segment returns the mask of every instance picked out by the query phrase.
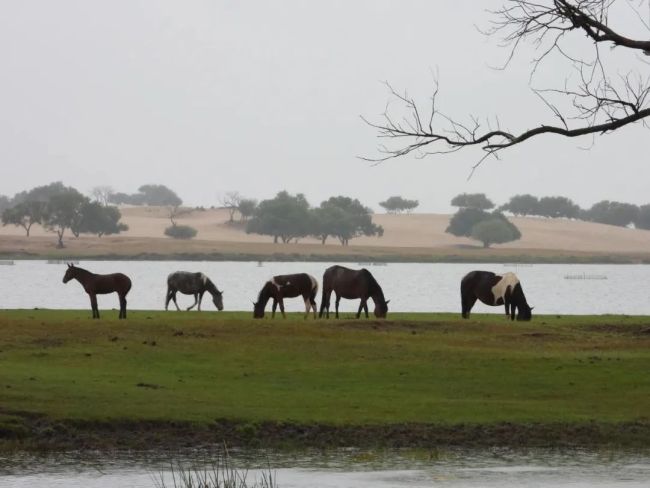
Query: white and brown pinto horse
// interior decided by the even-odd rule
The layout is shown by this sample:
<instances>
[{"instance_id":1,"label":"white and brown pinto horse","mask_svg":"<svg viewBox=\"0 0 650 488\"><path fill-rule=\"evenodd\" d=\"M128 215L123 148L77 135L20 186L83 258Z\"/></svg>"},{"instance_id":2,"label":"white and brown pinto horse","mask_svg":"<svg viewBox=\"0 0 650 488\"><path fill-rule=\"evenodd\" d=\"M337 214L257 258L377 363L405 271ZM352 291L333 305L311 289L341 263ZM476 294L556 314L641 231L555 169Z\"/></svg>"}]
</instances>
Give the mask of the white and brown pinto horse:
<instances>
[{"instance_id":1,"label":"white and brown pinto horse","mask_svg":"<svg viewBox=\"0 0 650 488\"><path fill-rule=\"evenodd\" d=\"M510 272L500 275L486 271L472 271L462 279L461 286L462 318L469 318L471 310L477 299L487 305L494 306L505 305L505 312L513 321L515 317L515 311L517 310L516 319L522 321L529 321L532 317L532 309L527 302L520 282L516 275Z\"/></svg>"},{"instance_id":2,"label":"white and brown pinto horse","mask_svg":"<svg viewBox=\"0 0 650 488\"><path fill-rule=\"evenodd\" d=\"M275 276L266 282L260 291L256 302L253 302L254 308L254 318L264 318L265 308L269 300L273 299L272 310L272 317L274 317L278 304L282 314L286 319L284 305L284 298L294 298L302 295L305 306L305 318L309 316L310 309L313 310L314 318L316 318L316 303L315 299L318 289L318 283L314 277L306 273L298 273L300 274L281 275Z\"/></svg>"}]
</instances>

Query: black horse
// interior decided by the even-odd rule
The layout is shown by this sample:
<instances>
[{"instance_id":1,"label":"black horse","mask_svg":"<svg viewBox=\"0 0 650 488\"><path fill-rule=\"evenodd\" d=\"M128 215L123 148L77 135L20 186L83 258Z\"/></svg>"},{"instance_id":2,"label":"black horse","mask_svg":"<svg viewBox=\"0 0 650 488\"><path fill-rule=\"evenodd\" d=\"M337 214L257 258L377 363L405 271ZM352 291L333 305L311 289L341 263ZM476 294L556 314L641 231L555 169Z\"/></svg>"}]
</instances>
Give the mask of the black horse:
<instances>
[{"instance_id":1,"label":"black horse","mask_svg":"<svg viewBox=\"0 0 650 488\"><path fill-rule=\"evenodd\" d=\"M223 311L223 298L222 300L223 291L219 291L212 281L204 273L194 273L182 271L178 271L169 275L167 279L167 291L165 305L165 310L168 310L168 304L172 299L178 311L179 309L176 299L176 295L179 290L182 294L193 295L195 300L194 304L187 308L188 311L198 304L198 311L201 311L201 303L203 296L206 291L212 295L214 305L219 311Z\"/></svg>"},{"instance_id":2,"label":"black horse","mask_svg":"<svg viewBox=\"0 0 650 488\"><path fill-rule=\"evenodd\" d=\"M511 320L515 320L515 310L517 310L517 320L528 321L532 318L532 309L527 302L520 282L516 275L510 272L500 275L486 271L472 271L462 279L461 286L462 318L469 318L471 310L477 299L487 305L494 306L505 305L505 313Z\"/></svg>"},{"instance_id":3,"label":"black horse","mask_svg":"<svg viewBox=\"0 0 650 488\"><path fill-rule=\"evenodd\" d=\"M309 314L310 309L313 309L314 319L316 316L316 303L315 299L318 289L318 283L314 277L305 273L285 275L274 276L271 280L267 281L262 288L259 293L257 301L253 303L254 307L254 318L263 318L266 305L271 298L273 300L272 311L272 316L274 318L278 303L282 314L286 319L283 300L285 298L291 298L302 296L305 304L305 319Z\"/></svg>"},{"instance_id":4,"label":"black horse","mask_svg":"<svg viewBox=\"0 0 650 488\"><path fill-rule=\"evenodd\" d=\"M352 299L361 299L358 311L355 317L359 318L363 309L367 319L368 317L367 299L372 298L375 304L374 315L378 318L385 318L387 314L389 300L385 300L382 289L373 276L367 269L355 270L336 265L327 269L323 276L323 290L322 299L319 317L322 317L324 311L326 311L326 317L329 318L330 298L333 291L336 296L335 306L336 314L336 318L339 318L339 304L341 298Z\"/></svg>"},{"instance_id":5,"label":"black horse","mask_svg":"<svg viewBox=\"0 0 650 488\"><path fill-rule=\"evenodd\" d=\"M63 278L63 283L67 283L72 279L76 279L83 287L90 298L93 318L100 319L96 294L106 294L115 292L118 294L120 307L119 319L126 319L127 312L126 308L127 304L126 295L131 290L132 283L129 277L121 273L108 274L106 275L96 274L81 268L77 267L72 264L68 264L68 268Z\"/></svg>"}]
</instances>

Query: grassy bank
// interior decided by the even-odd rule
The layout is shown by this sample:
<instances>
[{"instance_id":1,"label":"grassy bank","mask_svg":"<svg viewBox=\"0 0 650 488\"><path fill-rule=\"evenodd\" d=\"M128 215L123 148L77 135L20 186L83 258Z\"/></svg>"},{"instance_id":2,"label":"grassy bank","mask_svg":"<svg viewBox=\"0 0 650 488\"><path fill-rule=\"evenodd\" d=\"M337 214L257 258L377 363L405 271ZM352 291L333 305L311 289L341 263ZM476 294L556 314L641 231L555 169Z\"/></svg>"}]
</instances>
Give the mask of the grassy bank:
<instances>
[{"instance_id":1,"label":"grassy bank","mask_svg":"<svg viewBox=\"0 0 650 488\"><path fill-rule=\"evenodd\" d=\"M459 444L589 445L594 444L650 445L650 318L605 316L596 317L542 316L528 324L506 322L501 316L477 316L468 322L447 314L393 314L389 321L359 320L304 321L300 315L283 320L254 321L245 313L132 312L126 322L114 318L92 321L88 311L0 311L0 433L6 445L67 445L103 446L201 443L225 440L232 443L291 443L315 445L358 444L420 445Z\"/></svg>"}]
</instances>

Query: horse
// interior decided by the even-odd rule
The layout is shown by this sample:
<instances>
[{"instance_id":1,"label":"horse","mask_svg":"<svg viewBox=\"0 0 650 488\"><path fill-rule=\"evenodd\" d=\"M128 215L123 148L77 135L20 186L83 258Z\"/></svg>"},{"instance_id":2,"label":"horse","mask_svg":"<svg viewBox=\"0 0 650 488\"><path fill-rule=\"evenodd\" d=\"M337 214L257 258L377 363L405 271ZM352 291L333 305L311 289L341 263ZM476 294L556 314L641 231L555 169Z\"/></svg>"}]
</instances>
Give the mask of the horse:
<instances>
[{"instance_id":1,"label":"horse","mask_svg":"<svg viewBox=\"0 0 650 488\"><path fill-rule=\"evenodd\" d=\"M385 318L387 314L389 300L385 300L382 289L373 276L367 269L355 270L336 265L327 269L323 276L323 290L322 299L319 317L322 317L324 311L326 311L326 318L329 318L330 297L333 290L336 296L335 309L336 307L336 318L339 318L339 304L341 298L352 299L360 298L361 300L356 318L360 318L361 311L364 310L366 318L368 318L368 311L367 302L368 298L372 298L375 304L374 315L378 318Z\"/></svg>"},{"instance_id":2,"label":"horse","mask_svg":"<svg viewBox=\"0 0 650 488\"><path fill-rule=\"evenodd\" d=\"M97 294L106 294L115 292L118 294L120 307L119 319L126 319L127 313L127 303L126 296L131 289L132 283L129 277L121 273L107 274L108 275L95 274L82 268L74 266L73 264L69 264L63 279L63 283L67 283L72 279L76 279L83 287L86 292L89 295L94 319L100 318L97 302Z\"/></svg>"},{"instance_id":3,"label":"horse","mask_svg":"<svg viewBox=\"0 0 650 488\"><path fill-rule=\"evenodd\" d=\"M258 295L257 301L253 302L254 308L253 314L254 318L263 318L266 305L271 298L273 300L272 311L272 317L275 316L276 309L279 304L282 315L286 318L283 300L285 298L291 298L302 296L305 304L305 318L307 318L311 308L315 319L317 306L315 299L318 289L318 282L314 277L306 273L298 273L300 274L282 275L275 276L264 284Z\"/></svg>"},{"instance_id":4,"label":"horse","mask_svg":"<svg viewBox=\"0 0 650 488\"><path fill-rule=\"evenodd\" d=\"M168 304L172 299L178 311L179 309L176 299L176 295L179 290L182 294L193 295L195 300L194 304L187 308L188 311L198 304L198 311L201 311L201 303L203 296L206 291L212 295L214 305L219 311L223 311L223 298L222 300L223 291L219 291L212 281L203 273L194 273L183 271L177 271L169 275L167 279L167 289L165 305L165 310L168 310Z\"/></svg>"},{"instance_id":5,"label":"horse","mask_svg":"<svg viewBox=\"0 0 650 488\"><path fill-rule=\"evenodd\" d=\"M469 318L471 310L477 299L487 305L494 306L505 305L505 313L511 320L515 320L515 310L517 310L517 321L530 321L532 317L532 309L527 302L520 282L516 275L510 272L500 275L486 271L471 271L461 280L461 292L462 318Z\"/></svg>"}]
</instances>

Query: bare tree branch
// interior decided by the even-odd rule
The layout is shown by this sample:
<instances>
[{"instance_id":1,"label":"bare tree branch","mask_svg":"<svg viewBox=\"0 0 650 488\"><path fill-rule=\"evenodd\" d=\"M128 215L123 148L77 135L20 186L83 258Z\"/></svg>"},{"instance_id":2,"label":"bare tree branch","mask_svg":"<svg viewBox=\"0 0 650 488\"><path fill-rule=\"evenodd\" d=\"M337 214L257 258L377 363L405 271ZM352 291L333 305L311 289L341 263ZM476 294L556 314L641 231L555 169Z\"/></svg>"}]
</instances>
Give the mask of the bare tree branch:
<instances>
[{"instance_id":1,"label":"bare tree branch","mask_svg":"<svg viewBox=\"0 0 650 488\"><path fill-rule=\"evenodd\" d=\"M478 147L485 153L473 168L472 172L489 156L543 134L550 134L573 138L581 136L605 134L637 122L647 123L644 119L650 115L650 77L635 71L613 76L609 74L599 50L600 44L607 44L650 55L650 40L636 39L619 31L610 24L610 16L614 5L623 0L506 0L504 6L494 12L491 26L484 34L501 36L501 46L510 48L504 68L509 64L519 46L524 42L532 44L539 54L534 57L531 72L531 79L549 56L556 54L567 60L577 76L565 78L563 86L555 88L532 89L534 93L550 111L560 125L542 123L530 129L515 131L502 129L497 118L497 127L493 128L488 119L483 123L477 116L469 116L466 122L441 112L436 101L440 93L438 81L434 81L431 99L424 108L406 93L400 93L390 84L386 83L392 99L400 104L404 114L396 119L388 104L378 123L362 117L365 123L377 130L379 139L391 139L390 143L379 145L380 157L362 158L376 163L413 153L418 157L451 153L470 147ZM575 56L562 45L567 35L581 32L589 41L587 55ZM636 5L630 5L645 28L650 26L639 14L640 4L650 4L650 0L638 0Z\"/></svg>"}]
</instances>

